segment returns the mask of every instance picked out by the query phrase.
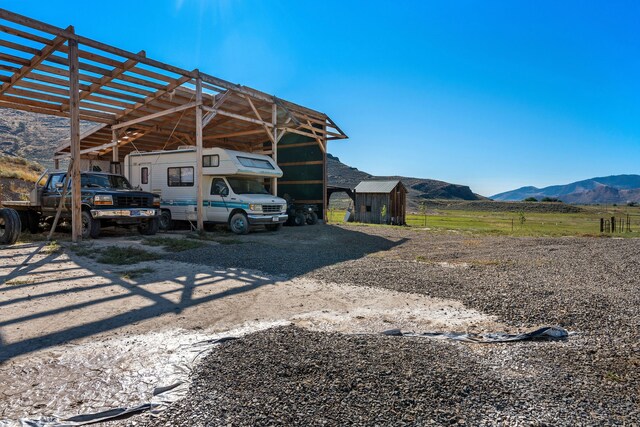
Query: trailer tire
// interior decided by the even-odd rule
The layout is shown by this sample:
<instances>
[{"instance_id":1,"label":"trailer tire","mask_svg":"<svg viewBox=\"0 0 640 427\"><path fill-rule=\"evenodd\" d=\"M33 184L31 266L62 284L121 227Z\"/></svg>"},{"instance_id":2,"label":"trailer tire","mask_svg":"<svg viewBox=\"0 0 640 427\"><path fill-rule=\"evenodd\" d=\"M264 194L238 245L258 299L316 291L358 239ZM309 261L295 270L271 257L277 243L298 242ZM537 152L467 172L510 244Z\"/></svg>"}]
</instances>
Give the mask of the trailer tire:
<instances>
[{"instance_id":1,"label":"trailer tire","mask_svg":"<svg viewBox=\"0 0 640 427\"><path fill-rule=\"evenodd\" d=\"M143 235L150 236L155 235L158 231L160 222L159 218L152 218L140 224L138 227L139 232Z\"/></svg>"},{"instance_id":2,"label":"trailer tire","mask_svg":"<svg viewBox=\"0 0 640 427\"><path fill-rule=\"evenodd\" d=\"M15 243L19 238L22 226L18 212L13 209L7 208L0 208L0 244L11 245Z\"/></svg>"},{"instance_id":3,"label":"trailer tire","mask_svg":"<svg viewBox=\"0 0 640 427\"><path fill-rule=\"evenodd\" d=\"M81 214L82 226L82 238L84 239L93 238L95 239L99 237L101 227L100 220L94 219L91 215L89 211L83 210Z\"/></svg>"},{"instance_id":4,"label":"trailer tire","mask_svg":"<svg viewBox=\"0 0 640 427\"><path fill-rule=\"evenodd\" d=\"M239 212L232 216L229 222L229 226L232 232L236 234L247 234L249 231L249 223L246 214Z\"/></svg>"},{"instance_id":5,"label":"trailer tire","mask_svg":"<svg viewBox=\"0 0 640 427\"><path fill-rule=\"evenodd\" d=\"M173 225L172 223L171 212L168 210L162 210L159 219L159 229L164 231L171 230Z\"/></svg>"},{"instance_id":6,"label":"trailer tire","mask_svg":"<svg viewBox=\"0 0 640 427\"><path fill-rule=\"evenodd\" d=\"M300 226L305 225L306 221L305 215L303 213L299 212L297 213L296 213L293 220L295 226Z\"/></svg>"},{"instance_id":7,"label":"trailer tire","mask_svg":"<svg viewBox=\"0 0 640 427\"><path fill-rule=\"evenodd\" d=\"M317 224L318 220L318 216L315 212L311 212L307 218L306 219L306 223L310 225L314 225Z\"/></svg>"}]
</instances>

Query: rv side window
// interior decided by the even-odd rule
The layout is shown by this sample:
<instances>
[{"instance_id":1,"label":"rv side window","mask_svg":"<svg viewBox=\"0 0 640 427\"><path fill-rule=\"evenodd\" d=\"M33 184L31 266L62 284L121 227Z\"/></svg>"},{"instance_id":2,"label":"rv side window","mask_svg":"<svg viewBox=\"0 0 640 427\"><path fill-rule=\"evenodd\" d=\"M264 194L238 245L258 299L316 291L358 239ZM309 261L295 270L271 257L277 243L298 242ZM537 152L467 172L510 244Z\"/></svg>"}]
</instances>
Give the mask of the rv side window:
<instances>
[{"instance_id":1,"label":"rv side window","mask_svg":"<svg viewBox=\"0 0 640 427\"><path fill-rule=\"evenodd\" d=\"M274 168L272 164L268 160L262 159L258 159L246 157L238 156L237 158L242 165L248 167L263 169L269 169L273 170Z\"/></svg>"},{"instance_id":2,"label":"rv side window","mask_svg":"<svg viewBox=\"0 0 640 427\"><path fill-rule=\"evenodd\" d=\"M204 155L203 158L203 167L218 167L219 165L219 155Z\"/></svg>"},{"instance_id":3,"label":"rv side window","mask_svg":"<svg viewBox=\"0 0 640 427\"><path fill-rule=\"evenodd\" d=\"M220 178L215 178L212 182L210 193L212 195L222 195L225 189L227 189L227 186L224 180Z\"/></svg>"},{"instance_id":4,"label":"rv side window","mask_svg":"<svg viewBox=\"0 0 640 427\"><path fill-rule=\"evenodd\" d=\"M167 169L167 183L169 187L178 186L194 186L194 167L172 167Z\"/></svg>"},{"instance_id":5,"label":"rv side window","mask_svg":"<svg viewBox=\"0 0 640 427\"><path fill-rule=\"evenodd\" d=\"M141 180L140 178L141 184L148 184L148 169L147 167L143 167L142 169L141 167Z\"/></svg>"}]
</instances>

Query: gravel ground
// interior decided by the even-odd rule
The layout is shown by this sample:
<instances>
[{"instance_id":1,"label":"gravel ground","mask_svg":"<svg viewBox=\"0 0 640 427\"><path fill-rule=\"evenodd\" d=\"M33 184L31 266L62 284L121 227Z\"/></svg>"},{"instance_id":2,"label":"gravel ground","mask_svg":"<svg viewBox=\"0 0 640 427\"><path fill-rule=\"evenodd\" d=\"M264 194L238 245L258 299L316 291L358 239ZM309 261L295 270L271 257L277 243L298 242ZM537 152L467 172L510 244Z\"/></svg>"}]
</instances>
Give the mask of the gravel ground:
<instances>
[{"instance_id":1,"label":"gravel ground","mask_svg":"<svg viewBox=\"0 0 640 427\"><path fill-rule=\"evenodd\" d=\"M290 276L303 275L329 282L386 288L460 300L467 306L494 315L517 331L544 325L559 325L578 333L565 342L476 345L418 339L373 336L359 337L307 332L290 328L261 332L228 344L211 354L196 374L190 398L149 424L196 425L336 425L465 424L474 425L640 425L640 243L639 239L471 237L452 233L427 233L413 229L370 227L308 227L286 231L277 246L258 234L248 244L271 257L257 268ZM226 244L222 258L188 255L202 263L238 262L241 253ZM314 255L289 257L292 242L308 248Z\"/></svg>"}]
</instances>

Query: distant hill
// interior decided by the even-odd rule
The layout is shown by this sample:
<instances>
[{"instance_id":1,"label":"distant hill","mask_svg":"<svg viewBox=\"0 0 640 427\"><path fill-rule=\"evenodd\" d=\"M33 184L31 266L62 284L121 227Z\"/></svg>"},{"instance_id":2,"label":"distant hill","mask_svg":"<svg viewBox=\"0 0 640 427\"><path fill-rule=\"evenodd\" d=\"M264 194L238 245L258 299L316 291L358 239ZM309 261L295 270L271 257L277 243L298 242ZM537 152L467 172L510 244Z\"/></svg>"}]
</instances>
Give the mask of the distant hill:
<instances>
[{"instance_id":1,"label":"distant hill","mask_svg":"<svg viewBox=\"0 0 640 427\"><path fill-rule=\"evenodd\" d=\"M640 175L615 175L604 177L598 177L579 181L564 185L557 185L541 188L529 186L497 194L490 198L499 201L520 201L532 197L539 199L546 197L557 198L566 203L586 204L607 203L617 203L622 204L630 202L640 202Z\"/></svg>"},{"instance_id":2,"label":"distant hill","mask_svg":"<svg viewBox=\"0 0 640 427\"><path fill-rule=\"evenodd\" d=\"M0 155L16 156L35 161L47 167L53 167L52 155L55 149L60 143L69 139L69 120L65 118L44 115L9 109L0 109ZM81 131L91 127L94 123L82 121Z\"/></svg>"},{"instance_id":3,"label":"distant hill","mask_svg":"<svg viewBox=\"0 0 640 427\"><path fill-rule=\"evenodd\" d=\"M474 200L487 200L483 196L473 193L471 189L467 186L459 185L436 180L398 176L375 176L347 165L341 162L338 157L328 154L327 170L328 178L328 184L336 186L353 188L360 182L364 180L393 180L397 179L402 181L408 191L408 204L410 209L416 210L421 200L430 199L465 200L469 201Z\"/></svg>"}]
</instances>

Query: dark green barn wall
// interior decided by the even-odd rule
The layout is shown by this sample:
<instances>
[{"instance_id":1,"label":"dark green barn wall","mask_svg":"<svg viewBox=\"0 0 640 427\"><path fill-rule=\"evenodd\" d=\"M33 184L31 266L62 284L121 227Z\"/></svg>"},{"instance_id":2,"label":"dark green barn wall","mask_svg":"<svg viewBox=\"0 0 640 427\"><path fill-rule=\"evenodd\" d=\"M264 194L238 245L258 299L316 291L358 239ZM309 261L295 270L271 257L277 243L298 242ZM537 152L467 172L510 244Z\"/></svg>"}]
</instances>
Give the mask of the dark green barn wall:
<instances>
[{"instance_id":1,"label":"dark green barn wall","mask_svg":"<svg viewBox=\"0 0 640 427\"><path fill-rule=\"evenodd\" d=\"M283 170L283 177L278 180L278 196L283 197L286 193L297 202L317 205L319 218L324 219L324 208L323 204L325 188L325 173L324 169L325 157L316 140L312 138L292 133L288 133L278 142L277 149L278 166Z\"/></svg>"}]
</instances>

